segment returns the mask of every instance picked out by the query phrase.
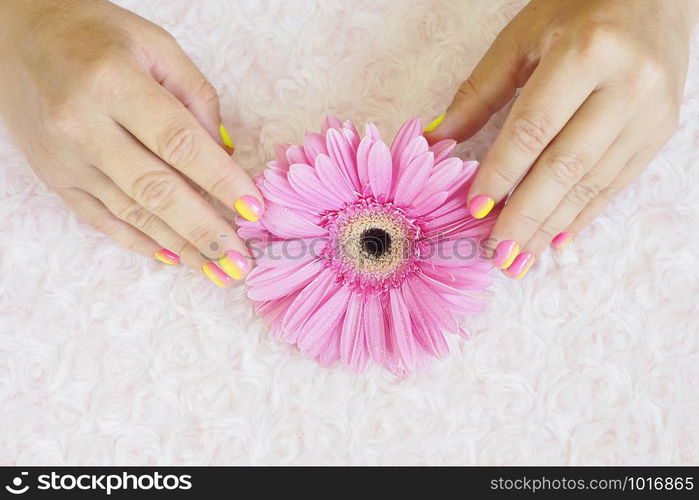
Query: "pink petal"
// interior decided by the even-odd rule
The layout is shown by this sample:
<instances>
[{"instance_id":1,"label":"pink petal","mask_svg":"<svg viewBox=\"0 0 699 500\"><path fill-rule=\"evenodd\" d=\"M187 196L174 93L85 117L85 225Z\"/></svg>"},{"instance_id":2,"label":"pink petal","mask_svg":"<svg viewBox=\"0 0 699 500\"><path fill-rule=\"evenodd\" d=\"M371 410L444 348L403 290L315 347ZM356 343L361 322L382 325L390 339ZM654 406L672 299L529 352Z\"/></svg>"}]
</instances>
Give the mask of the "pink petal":
<instances>
[{"instance_id":1,"label":"pink petal","mask_svg":"<svg viewBox=\"0 0 699 500\"><path fill-rule=\"evenodd\" d=\"M392 179L392 158L389 149L382 141L378 141L373 145L369 154L368 165L368 174L370 187L375 197L382 200L386 199L390 192Z\"/></svg>"},{"instance_id":2,"label":"pink petal","mask_svg":"<svg viewBox=\"0 0 699 500\"><path fill-rule=\"evenodd\" d=\"M337 326L328 336L328 341L323 348L311 350L306 354L317 359L318 363L322 366L330 366L340 358L340 326Z\"/></svg>"},{"instance_id":3,"label":"pink petal","mask_svg":"<svg viewBox=\"0 0 699 500\"><path fill-rule=\"evenodd\" d=\"M415 138L422 135L422 130L421 123L419 118L413 118L405 123L398 131L391 147L391 155L398 166L401 155L405 147Z\"/></svg>"},{"instance_id":4,"label":"pink petal","mask_svg":"<svg viewBox=\"0 0 699 500\"><path fill-rule=\"evenodd\" d=\"M318 200L323 206L325 210L339 210L344 204L342 199L335 195L332 189L328 189L320 180L315 169L307 165L301 164L291 164L289 171L288 180L291 185L298 194L304 198Z\"/></svg>"},{"instance_id":5,"label":"pink petal","mask_svg":"<svg viewBox=\"0 0 699 500\"><path fill-rule=\"evenodd\" d=\"M459 184L463 184L463 178L464 162L458 158L449 158L449 159L442 161L438 164L436 162L428 182L429 188L436 191L446 190L454 185L459 180Z\"/></svg>"},{"instance_id":6,"label":"pink petal","mask_svg":"<svg viewBox=\"0 0 699 500\"><path fill-rule=\"evenodd\" d=\"M290 165L297 163L305 164L309 164L309 160L306 155L303 147L295 145L288 148L286 152L287 160Z\"/></svg>"},{"instance_id":7,"label":"pink petal","mask_svg":"<svg viewBox=\"0 0 699 500\"><path fill-rule=\"evenodd\" d=\"M335 129L329 129L326 135L326 146L330 157L337 166L350 185L355 191L359 189L359 181L356 166L356 152L347 139L341 132Z\"/></svg>"},{"instance_id":8,"label":"pink petal","mask_svg":"<svg viewBox=\"0 0 699 500\"><path fill-rule=\"evenodd\" d=\"M366 136L360 141L357 152L357 168L360 185L360 192L364 193L369 181L368 172L369 158L369 154L375 141L370 137Z\"/></svg>"},{"instance_id":9,"label":"pink petal","mask_svg":"<svg viewBox=\"0 0 699 500\"><path fill-rule=\"evenodd\" d=\"M432 309L421 302L425 299L410 288L410 279L403 288L402 292L407 305L409 307L411 316L413 323L413 330L417 339L426 351L435 356L442 357L449 353L448 346L439 328L439 324L434 319L440 314L447 314L451 317L451 313L445 309L440 304L438 308Z\"/></svg>"},{"instance_id":10,"label":"pink petal","mask_svg":"<svg viewBox=\"0 0 699 500\"><path fill-rule=\"evenodd\" d=\"M359 294L353 293L350 298L347 309L341 332L340 345L340 359L352 369L355 370L359 368L359 363L361 359L361 354L365 347L364 342L364 336L361 321L363 314L363 296Z\"/></svg>"},{"instance_id":11,"label":"pink petal","mask_svg":"<svg viewBox=\"0 0 699 500\"><path fill-rule=\"evenodd\" d=\"M342 286L311 316L303 327L298 338L298 345L302 352L306 353L316 345L327 339L326 335L336 328L344 316L351 293L348 287Z\"/></svg>"},{"instance_id":12,"label":"pink petal","mask_svg":"<svg viewBox=\"0 0 699 500\"><path fill-rule=\"evenodd\" d=\"M310 132L306 134L304 141L304 148L305 154L311 165L315 164L316 157L320 154L327 154L327 151L325 143L325 139L323 135Z\"/></svg>"},{"instance_id":13,"label":"pink petal","mask_svg":"<svg viewBox=\"0 0 699 500\"><path fill-rule=\"evenodd\" d=\"M410 211L411 215L415 217L425 216L429 214L434 210L435 210L443 204L449 196L449 192L443 191L444 192L433 193L428 199L418 202L416 199L412 204L415 208Z\"/></svg>"},{"instance_id":14,"label":"pink petal","mask_svg":"<svg viewBox=\"0 0 699 500\"><path fill-rule=\"evenodd\" d=\"M454 332L458 329L458 325L453 315L448 309L449 302L419 279L414 279L409 281L407 285L410 289L414 298L416 299L415 307L418 307L413 316L417 316L421 310L421 314L427 333L436 337L438 333L440 338L431 338L439 353L445 354L449 351L444 339L439 330L440 327L449 332ZM440 345L443 341L444 345Z\"/></svg>"},{"instance_id":15,"label":"pink petal","mask_svg":"<svg viewBox=\"0 0 699 500\"><path fill-rule=\"evenodd\" d=\"M268 201L265 207L265 211L260 221L268 231L277 236L288 239L318 237L327 235L325 230L312 222L310 219L311 214L300 215L300 213L272 202Z\"/></svg>"},{"instance_id":16,"label":"pink petal","mask_svg":"<svg viewBox=\"0 0 699 500\"><path fill-rule=\"evenodd\" d=\"M364 310L363 326L365 330L367 348L372 358L377 364L382 364L384 360L386 348L385 329L385 319L384 314L379 295L370 295L365 297L366 304Z\"/></svg>"},{"instance_id":17,"label":"pink petal","mask_svg":"<svg viewBox=\"0 0 699 500\"><path fill-rule=\"evenodd\" d=\"M319 211L323 211L323 204L317 200L302 197L293 189L288 180L287 175L273 170L266 170L264 173L264 179L259 187L265 199L286 207L302 211L310 210Z\"/></svg>"},{"instance_id":18,"label":"pink petal","mask_svg":"<svg viewBox=\"0 0 699 500\"><path fill-rule=\"evenodd\" d=\"M329 129L333 128L338 129L342 129L342 122L339 118L332 116L327 116L323 122L321 129L321 133L325 136Z\"/></svg>"},{"instance_id":19,"label":"pink petal","mask_svg":"<svg viewBox=\"0 0 699 500\"><path fill-rule=\"evenodd\" d=\"M427 140L422 136L418 136L409 143L402 151L399 162L397 165L397 177L401 177L413 160L419 156L429 151Z\"/></svg>"},{"instance_id":20,"label":"pink petal","mask_svg":"<svg viewBox=\"0 0 699 500\"><path fill-rule=\"evenodd\" d=\"M421 264L421 267L426 275L434 279L450 285L455 286L464 291L475 291L479 292L486 289L492 284L493 278L491 274L486 271L486 269L480 270L476 270L457 268L452 267L448 268L440 266L433 266L430 268ZM492 267L491 263L487 263L488 268Z\"/></svg>"},{"instance_id":21,"label":"pink petal","mask_svg":"<svg viewBox=\"0 0 699 500\"><path fill-rule=\"evenodd\" d=\"M352 121L346 120L343 124L342 131L351 146L355 152L359 144L360 138L359 133L356 127Z\"/></svg>"},{"instance_id":22,"label":"pink petal","mask_svg":"<svg viewBox=\"0 0 699 500\"><path fill-rule=\"evenodd\" d=\"M402 360L408 369L413 369L416 365L416 346L409 313L404 300L398 289L394 288L389 291L390 298L391 332L395 340Z\"/></svg>"},{"instance_id":23,"label":"pink petal","mask_svg":"<svg viewBox=\"0 0 699 500\"><path fill-rule=\"evenodd\" d=\"M435 155L435 164L436 164L447 158L451 156L454 150L457 143L451 139L445 139L434 144L429 148Z\"/></svg>"},{"instance_id":24,"label":"pink petal","mask_svg":"<svg viewBox=\"0 0 699 500\"><path fill-rule=\"evenodd\" d=\"M281 321L281 327L290 342L295 342L298 335L298 331L309 317L320 307L325 303L332 293L336 292L337 288L332 287L331 285L335 276L332 271L327 269L322 272L299 293L295 299L289 306Z\"/></svg>"},{"instance_id":25,"label":"pink petal","mask_svg":"<svg viewBox=\"0 0 699 500\"><path fill-rule=\"evenodd\" d=\"M286 152L291 146L290 144L283 143L275 145L274 150L275 155L278 161L282 165L287 165L288 163L287 159Z\"/></svg>"},{"instance_id":26,"label":"pink petal","mask_svg":"<svg viewBox=\"0 0 699 500\"><path fill-rule=\"evenodd\" d=\"M277 299L285 296L297 290L313 280L322 269L324 265L319 261L312 261L307 263L303 263L297 267L281 268L277 269L263 268L254 268L247 279L248 287L248 297L252 300L256 301Z\"/></svg>"},{"instance_id":27,"label":"pink petal","mask_svg":"<svg viewBox=\"0 0 699 500\"><path fill-rule=\"evenodd\" d=\"M434 158L433 153L428 151L417 157L412 161L403 174L398 183L395 194L394 200L398 206L407 207L425 186L425 184L432 170Z\"/></svg>"},{"instance_id":28,"label":"pink petal","mask_svg":"<svg viewBox=\"0 0 699 500\"><path fill-rule=\"evenodd\" d=\"M346 179L341 173L331 159L326 155L322 154L317 156L315 164L316 172L319 178L327 190L331 191L346 203L350 203L357 200L357 195Z\"/></svg>"},{"instance_id":29,"label":"pink petal","mask_svg":"<svg viewBox=\"0 0 699 500\"><path fill-rule=\"evenodd\" d=\"M256 266L262 272L265 268L279 270L283 268L297 267L301 264L309 262L318 258L319 246L314 239L295 239L293 240L281 240L273 241L254 255Z\"/></svg>"},{"instance_id":30,"label":"pink petal","mask_svg":"<svg viewBox=\"0 0 699 500\"><path fill-rule=\"evenodd\" d=\"M377 127L372 123L368 123L365 127L365 135L366 137L370 137L373 141L376 141L381 140L381 136L379 131Z\"/></svg>"}]
</instances>

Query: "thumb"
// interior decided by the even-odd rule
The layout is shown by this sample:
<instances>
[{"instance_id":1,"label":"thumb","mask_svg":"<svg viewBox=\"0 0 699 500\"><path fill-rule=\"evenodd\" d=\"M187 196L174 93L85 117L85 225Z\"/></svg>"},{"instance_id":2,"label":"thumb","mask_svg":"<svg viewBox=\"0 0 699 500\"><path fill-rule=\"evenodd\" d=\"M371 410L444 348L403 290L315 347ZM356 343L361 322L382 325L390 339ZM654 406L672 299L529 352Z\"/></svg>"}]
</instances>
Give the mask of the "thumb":
<instances>
[{"instance_id":1,"label":"thumb","mask_svg":"<svg viewBox=\"0 0 699 500\"><path fill-rule=\"evenodd\" d=\"M526 59L512 37L507 35L505 30L496 39L466 81L462 83L444 115L440 116L425 129L425 136L430 144L446 139L453 139L460 142L470 138L486 124L492 115L506 105L515 94L520 80L527 80L520 77Z\"/></svg>"}]
</instances>

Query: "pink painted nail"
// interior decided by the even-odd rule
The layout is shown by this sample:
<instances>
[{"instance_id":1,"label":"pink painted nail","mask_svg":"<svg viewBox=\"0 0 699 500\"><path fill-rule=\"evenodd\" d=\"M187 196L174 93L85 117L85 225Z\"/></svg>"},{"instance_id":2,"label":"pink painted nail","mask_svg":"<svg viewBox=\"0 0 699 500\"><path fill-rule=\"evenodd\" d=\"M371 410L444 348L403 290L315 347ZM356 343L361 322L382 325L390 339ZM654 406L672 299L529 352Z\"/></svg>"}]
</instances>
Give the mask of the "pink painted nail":
<instances>
[{"instance_id":1,"label":"pink painted nail","mask_svg":"<svg viewBox=\"0 0 699 500\"><path fill-rule=\"evenodd\" d=\"M234 207L241 216L249 221L254 222L258 220L262 216L263 208L260 202L255 198L248 195L243 196L235 202Z\"/></svg>"},{"instance_id":2,"label":"pink painted nail","mask_svg":"<svg viewBox=\"0 0 699 500\"><path fill-rule=\"evenodd\" d=\"M218 264L232 279L239 280L246 276L250 269L250 264L246 258L240 253L236 251L229 251L219 259Z\"/></svg>"},{"instance_id":3,"label":"pink painted nail","mask_svg":"<svg viewBox=\"0 0 699 500\"><path fill-rule=\"evenodd\" d=\"M168 265L176 265L180 263L180 258L177 254L167 249L163 248L154 254L156 259Z\"/></svg>"},{"instance_id":4,"label":"pink painted nail","mask_svg":"<svg viewBox=\"0 0 699 500\"><path fill-rule=\"evenodd\" d=\"M232 278L227 274L213 262L206 262L202 267L203 273L215 284L220 287L225 287L232 283Z\"/></svg>"},{"instance_id":5,"label":"pink painted nail","mask_svg":"<svg viewBox=\"0 0 699 500\"><path fill-rule=\"evenodd\" d=\"M494 206L495 204L494 200L488 196L484 195L478 195L473 198L469 204L468 208L469 212L473 217L477 219L481 219L488 215Z\"/></svg>"},{"instance_id":6,"label":"pink painted nail","mask_svg":"<svg viewBox=\"0 0 699 500\"><path fill-rule=\"evenodd\" d=\"M573 233L569 232L561 232L552 239L551 244L554 248L558 249L562 248L569 243L573 236Z\"/></svg>"},{"instance_id":7,"label":"pink painted nail","mask_svg":"<svg viewBox=\"0 0 699 500\"><path fill-rule=\"evenodd\" d=\"M493 264L501 269L506 269L512 264L520 249L520 245L514 240L507 240L501 242L496 248L493 257Z\"/></svg>"},{"instance_id":8,"label":"pink painted nail","mask_svg":"<svg viewBox=\"0 0 699 500\"><path fill-rule=\"evenodd\" d=\"M511 265L507 268L506 273L510 278L517 279L521 279L528 271L531 267L535 259L534 255L530 252L526 252L518 255L514 260Z\"/></svg>"}]
</instances>

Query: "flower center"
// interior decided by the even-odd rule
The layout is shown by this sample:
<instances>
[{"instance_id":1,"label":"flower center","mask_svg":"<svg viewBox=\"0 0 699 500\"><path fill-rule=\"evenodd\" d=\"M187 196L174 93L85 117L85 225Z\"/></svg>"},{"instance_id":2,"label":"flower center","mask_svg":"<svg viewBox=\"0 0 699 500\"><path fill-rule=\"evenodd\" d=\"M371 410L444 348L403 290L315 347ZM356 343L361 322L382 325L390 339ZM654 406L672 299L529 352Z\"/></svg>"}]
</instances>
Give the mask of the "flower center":
<instances>
[{"instance_id":1,"label":"flower center","mask_svg":"<svg viewBox=\"0 0 699 500\"><path fill-rule=\"evenodd\" d=\"M324 252L329 264L335 267L339 277L347 284L362 289L369 287L383 290L400 284L405 277L415 269L417 242L421 233L419 227L411 220L407 218L401 209L391 204L382 204L371 198L366 198L337 212L326 213L324 224L332 239Z\"/></svg>"},{"instance_id":2,"label":"flower center","mask_svg":"<svg viewBox=\"0 0 699 500\"><path fill-rule=\"evenodd\" d=\"M363 252L367 257L380 258L387 252L390 251L391 245L391 237L389 233L383 229L375 227L365 230L360 237L360 242Z\"/></svg>"}]
</instances>

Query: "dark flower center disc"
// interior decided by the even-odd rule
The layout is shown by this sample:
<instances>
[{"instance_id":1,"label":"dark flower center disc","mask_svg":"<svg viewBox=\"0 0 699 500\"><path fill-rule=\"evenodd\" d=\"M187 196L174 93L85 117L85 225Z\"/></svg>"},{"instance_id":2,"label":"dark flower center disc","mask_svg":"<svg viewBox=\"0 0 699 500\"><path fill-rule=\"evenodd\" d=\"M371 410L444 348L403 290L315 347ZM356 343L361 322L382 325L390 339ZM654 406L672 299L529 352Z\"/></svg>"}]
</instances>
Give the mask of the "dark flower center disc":
<instances>
[{"instance_id":1,"label":"dark flower center disc","mask_svg":"<svg viewBox=\"0 0 699 500\"><path fill-rule=\"evenodd\" d=\"M376 259L380 258L385 254L391 250L391 237L388 232L380 228L369 228L362 233L360 239L361 248L366 255Z\"/></svg>"}]
</instances>

